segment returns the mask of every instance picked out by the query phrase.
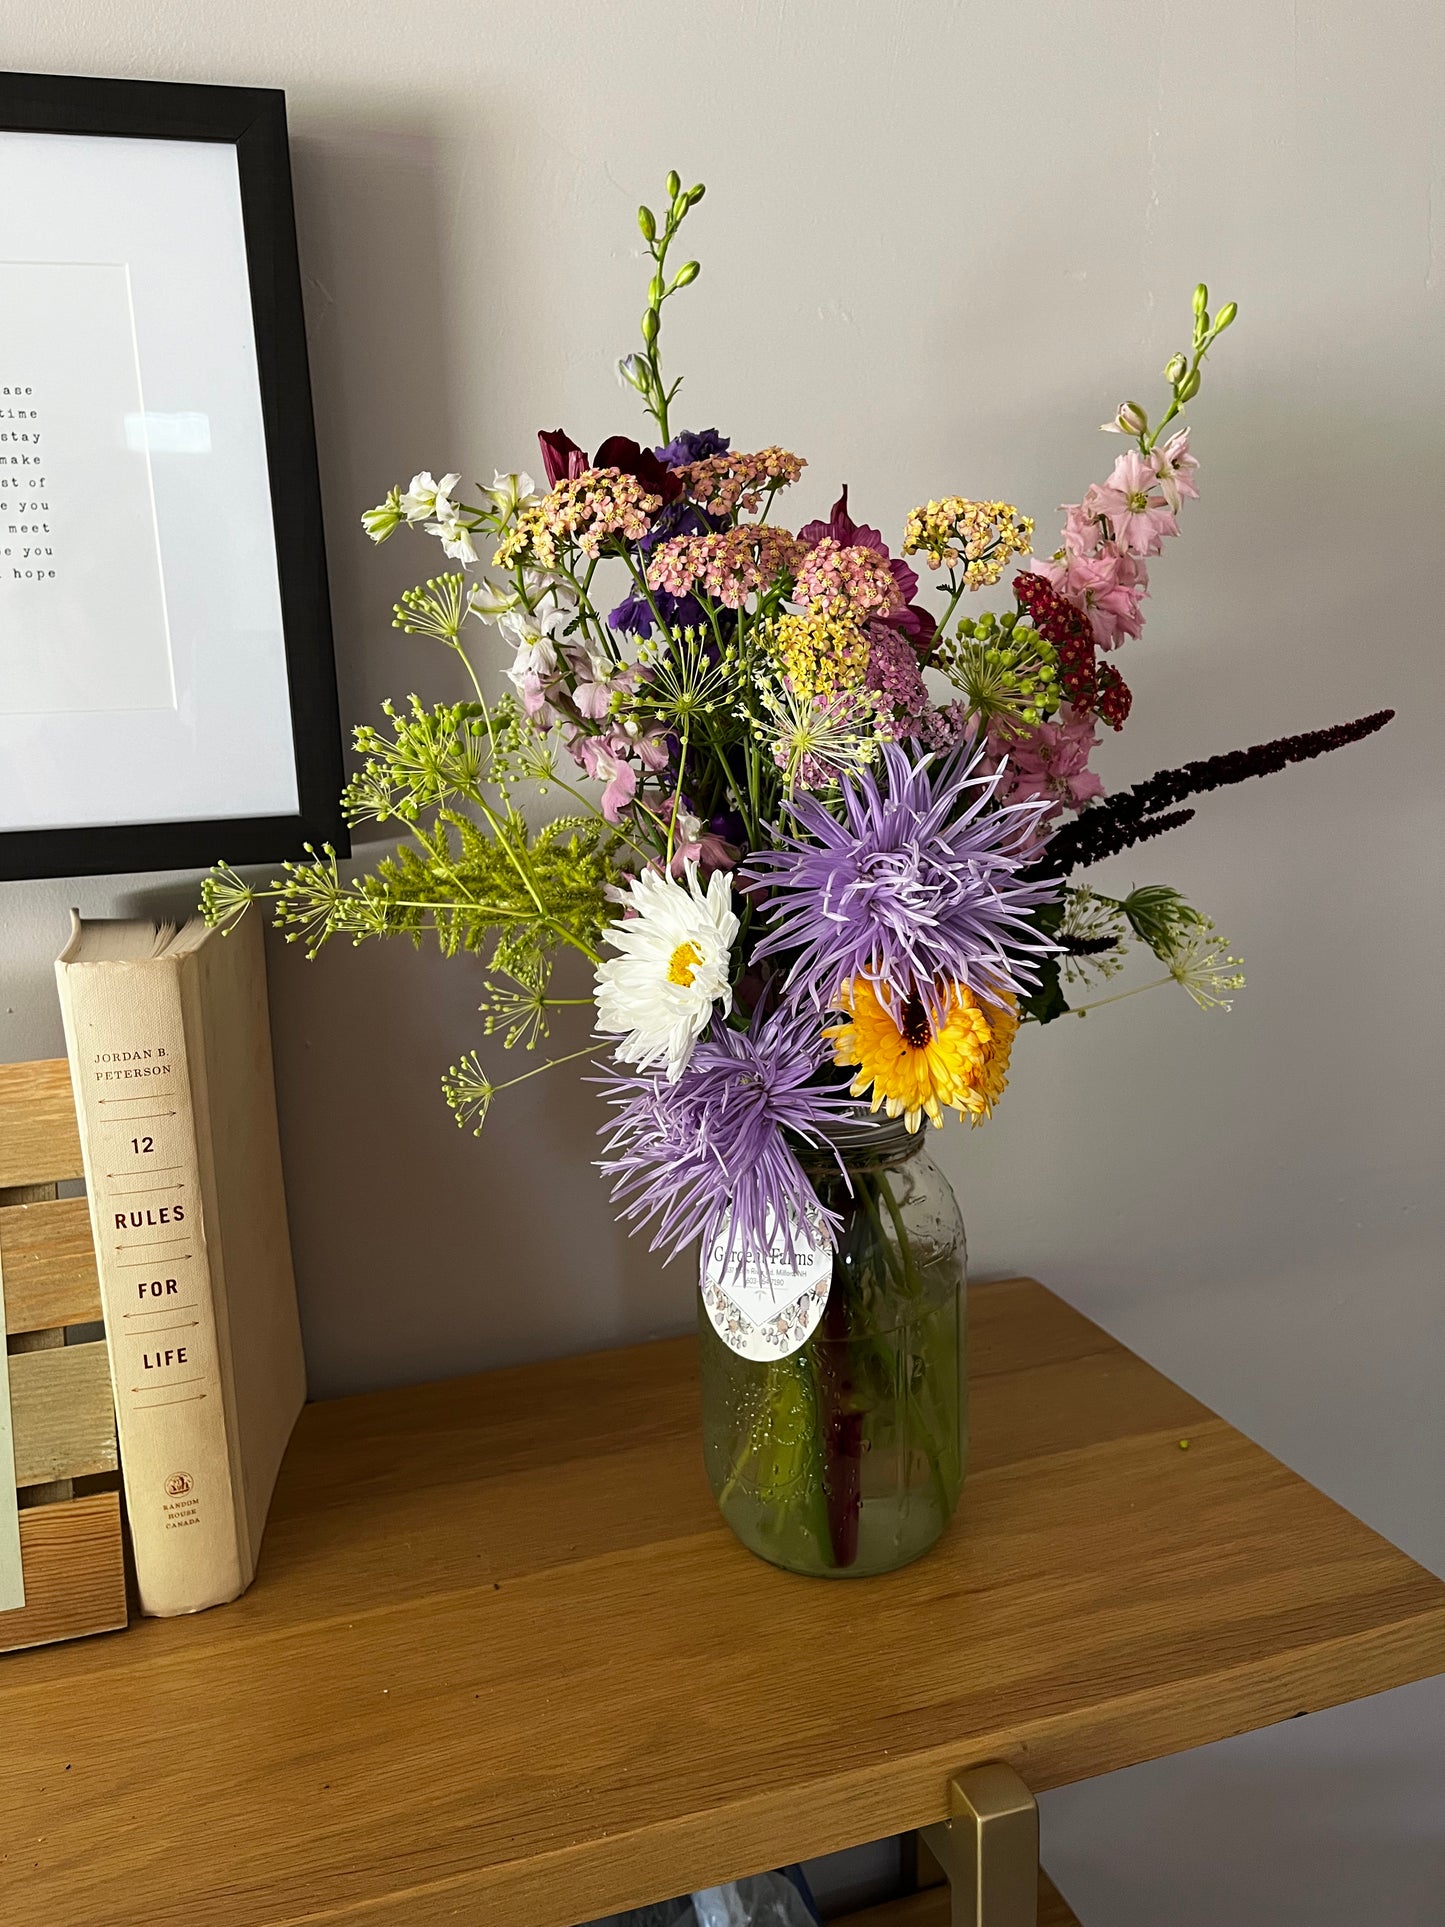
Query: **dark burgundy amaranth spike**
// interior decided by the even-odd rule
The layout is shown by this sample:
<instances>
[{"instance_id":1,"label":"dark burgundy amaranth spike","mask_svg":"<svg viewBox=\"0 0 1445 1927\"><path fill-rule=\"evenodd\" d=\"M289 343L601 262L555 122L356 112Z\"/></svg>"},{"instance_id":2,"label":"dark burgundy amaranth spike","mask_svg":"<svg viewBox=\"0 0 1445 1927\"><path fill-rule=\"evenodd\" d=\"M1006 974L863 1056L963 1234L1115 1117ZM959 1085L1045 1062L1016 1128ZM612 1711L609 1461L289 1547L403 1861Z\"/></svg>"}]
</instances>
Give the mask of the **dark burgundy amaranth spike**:
<instances>
[{"instance_id":1,"label":"dark burgundy amaranth spike","mask_svg":"<svg viewBox=\"0 0 1445 1927\"><path fill-rule=\"evenodd\" d=\"M1384 709L1342 724L1274 740L1158 772L1132 788L1086 810L1056 832L1039 862L1019 874L1029 881L1058 878L1102 860L1190 819L1192 810L1160 814L1188 798L1260 776L1269 775L1360 741L1384 728L1394 718L1394 709Z\"/></svg>"},{"instance_id":2,"label":"dark burgundy amaranth spike","mask_svg":"<svg viewBox=\"0 0 1445 1927\"><path fill-rule=\"evenodd\" d=\"M1120 817L1111 813L1107 803L1090 808L1055 834L1041 860L1018 874L1034 881L1062 879L1074 869L1092 865L1183 825L1196 814L1190 808L1147 819ZM1090 835L1072 838L1066 851L1058 852L1055 847L1072 832L1085 830L1086 825Z\"/></svg>"}]
</instances>

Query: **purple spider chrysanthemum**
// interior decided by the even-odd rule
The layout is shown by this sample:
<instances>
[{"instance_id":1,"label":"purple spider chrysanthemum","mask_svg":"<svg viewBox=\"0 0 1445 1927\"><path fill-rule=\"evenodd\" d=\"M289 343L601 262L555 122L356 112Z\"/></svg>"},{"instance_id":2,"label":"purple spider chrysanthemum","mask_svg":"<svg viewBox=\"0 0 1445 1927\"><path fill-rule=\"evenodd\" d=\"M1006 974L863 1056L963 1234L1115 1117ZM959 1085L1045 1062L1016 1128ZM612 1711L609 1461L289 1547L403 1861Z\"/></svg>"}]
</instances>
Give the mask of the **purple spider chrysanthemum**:
<instances>
[{"instance_id":1,"label":"purple spider chrysanthemum","mask_svg":"<svg viewBox=\"0 0 1445 1927\"><path fill-rule=\"evenodd\" d=\"M623 1219L636 1225L658 1219L652 1249L668 1243L674 1257L698 1236L710 1241L726 1229L728 1257L765 1260L774 1236L794 1255L794 1239L807 1213L820 1214L831 1230L837 1220L822 1209L785 1131L808 1144L818 1144L829 1120L857 1113L844 1085L821 1086L811 1081L832 1055L811 1013L783 1007L743 1032L717 1022L695 1048L680 1078L670 1083L660 1076L637 1074L603 1080L604 1094L618 1113L603 1130L607 1156L600 1160Z\"/></svg>"},{"instance_id":2,"label":"purple spider chrysanthemum","mask_svg":"<svg viewBox=\"0 0 1445 1927\"><path fill-rule=\"evenodd\" d=\"M969 743L941 762L926 754L915 762L901 746L883 745L887 793L867 770L842 782L843 822L812 798L800 797L791 804L797 832L775 850L755 854L742 877L768 889L770 929L754 956L796 953L789 989L823 1007L834 1001L847 980L866 978L892 1011L917 995L936 1021L957 983L989 1002L1026 992L1038 977L1032 959L1054 950L1032 921L1032 910L1057 894L1055 886L1019 881L1016 872L1038 856L1043 807L1039 798L998 808L993 799L1000 777L981 774L982 745Z\"/></svg>"}]
</instances>

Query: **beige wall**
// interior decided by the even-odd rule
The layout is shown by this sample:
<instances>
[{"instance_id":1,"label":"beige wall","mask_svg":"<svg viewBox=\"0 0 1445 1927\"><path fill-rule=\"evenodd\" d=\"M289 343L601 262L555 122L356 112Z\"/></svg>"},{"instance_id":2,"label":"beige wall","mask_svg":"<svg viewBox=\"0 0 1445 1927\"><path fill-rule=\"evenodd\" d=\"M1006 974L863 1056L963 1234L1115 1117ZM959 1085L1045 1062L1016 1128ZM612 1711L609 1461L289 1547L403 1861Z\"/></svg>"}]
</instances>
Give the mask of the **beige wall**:
<instances>
[{"instance_id":1,"label":"beige wall","mask_svg":"<svg viewBox=\"0 0 1445 1927\"><path fill-rule=\"evenodd\" d=\"M632 210L672 163L711 188L692 224L705 275L670 318L668 347L688 376L680 419L808 455L799 511L824 512L840 480L887 531L926 493L1001 494L1050 521L1117 450L1094 427L1181 343L1197 277L1241 304L1195 415L1205 494L1157 572L1148 634L1127 653L1137 715L1102 761L1117 784L1183 758L1397 703L1392 731L1346 756L1205 802L1195 826L1113 870L1118 883L1168 878L1196 896L1246 954L1251 986L1228 1018L1160 992L1028 1039L996 1124L942 1140L982 1271L1031 1268L1413 1553L1445 1571L1440 1228L1442 309L1441 14L1414 4L962 4L528 5L378 0L53 0L0 23L9 67L277 85L289 92L344 712L368 718L384 693L444 693L444 665L387 627L393 593L437 565L429 545L366 546L355 515L419 465L484 473L533 461L533 429L563 424L583 442L642 424L609 372L641 309ZM272 979L288 1172L313 1389L323 1393L608 1343L687 1324L692 1283L617 1234L590 1164L597 1107L566 1072L500 1104L483 1144L458 1134L437 1098L437 1074L477 1037L469 970L400 949L302 958L277 947ZM1086 1917L1125 1927L1437 1922L1445 1905L1445 1693L1425 1688L1055 1799L1046 1818L1060 1875ZM155 879L0 886L0 1057L60 1050L50 972L70 901L95 914L159 903Z\"/></svg>"}]
</instances>

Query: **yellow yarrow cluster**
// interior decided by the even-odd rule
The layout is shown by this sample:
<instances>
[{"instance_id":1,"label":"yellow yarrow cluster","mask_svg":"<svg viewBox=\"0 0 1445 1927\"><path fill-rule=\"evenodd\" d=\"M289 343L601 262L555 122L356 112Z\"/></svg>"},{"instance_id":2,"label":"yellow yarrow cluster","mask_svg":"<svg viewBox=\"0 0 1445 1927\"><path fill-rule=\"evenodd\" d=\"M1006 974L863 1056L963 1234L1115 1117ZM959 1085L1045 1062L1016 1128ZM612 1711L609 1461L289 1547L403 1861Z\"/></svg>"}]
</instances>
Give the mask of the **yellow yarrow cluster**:
<instances>
[{"instance_id":1,"label":"yellow yarrow cluster","mask_svg":"<svg viewBox=\"0 0 1445 1927\"><path fill-rule=\"evenodd\" d=\"M493 567L509 568L520 562L531 561L543 567L554 566L556 559L556 542L539 515L537 504L520 511L502 537L493 555Z\"/></svg>"},{"instance_id":2,"label":"yellow yarrow cluster","mask_svg":"<svg viewBox=\"0 0 1445 1927\"><path fill-rule=\"evenodd\" d=\"M904 554L924 553L930 568L964 564L964 579L971 589L997 583L1011 556L1030 552L1034 523L1005 502L976 502L960 497L946 497L912 510L907 517L903 545Z\"/></svg>"},{"instance_id":3,"label":"yellow yarrow cluster","mask_svg":"<svg viewBox=\"0 0 1445 1927\"><path fill-rule=\"evenodd\" d=\"M653 515L661 506L661 497L648 492L638 478L614 468L589 469L579 477L563 479L542 500L521 510L494 552L493 566L507 568L526 561L544 569L553 569L573 544L594 561L604 541L613 536L636 542L648 533Z\"/></svg>"},{"instance_id":4,"label":"yellow yarrow cluster","mask_svg":"<svg viewBox=\"0 0 1445 1927\"><path fill-rule=\"evenodd\" d=\"M799 614L783 614L768 625L763 644L796 695L805 700L826 699L843 692L863 688L869 660L869 638L863 629L847 616L813 608Z\"/></svg>"},{"instance_id":5,"label":"yellow yarrow cluster","mask_svg":"<svg viewBox=\"0 0 1445 1927\"><path fill-rule=\"evenodd\" d=\"M889 1117L903 1117L909 1129L917 1129L925 1114L939 1128L944 1107L977 1123L989 1116L1006 1083L1012 1043L1018 1027L1017 1006L1010 997L1001 1004L982 1003L966 985L953 984L940 1022L931 1021L916 993L894 1016L872 982L859 978L844 983L837 1002L848 1018L823 1032L833 1043L835 1064L858 1067L850 1092L858 1098L872 1092L871 1111L884 1108Z\"/></svg>"}]
</instances>

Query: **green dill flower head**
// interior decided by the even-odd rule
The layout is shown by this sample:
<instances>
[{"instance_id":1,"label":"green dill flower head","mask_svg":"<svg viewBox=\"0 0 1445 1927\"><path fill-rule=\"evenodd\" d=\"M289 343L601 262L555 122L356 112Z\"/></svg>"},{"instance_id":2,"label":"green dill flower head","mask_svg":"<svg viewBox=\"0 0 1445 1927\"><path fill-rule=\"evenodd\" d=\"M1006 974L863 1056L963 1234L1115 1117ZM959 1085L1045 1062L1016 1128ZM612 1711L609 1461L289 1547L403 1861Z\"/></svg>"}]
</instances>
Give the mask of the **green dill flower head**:
<instances>
[{"instance_id":1,"label":"green dill flower head","mask_svg":"<svg viewBox=\"0 0 1445 1927\"><path fill-rule=\"evenodd\" d=\"M1053 715L1061 702L1057 650L1035 629L1012 612L999 620L990 612L976 619L964 618L951 640L937 653L936 662L961 694L965 712L986 727L994 722L1031 727Z\"/></svg>"},{"instance_id":2,"label":"green dill flower head","mask_svg":"<svg viewBox=\"0 0 1445 1927\"><path fill-rule=\"evenodd\" d=\"M510 1050L520 1042L529 1052L550 1033L549 1013L554 1001L547 996L548 971L544 968L527 973L527 977L508 981L486 980L481 1005L484 1035L491 1036L501 1033L504 1049Z\"/></svg>"},{"instance_id":3,"label":"green dill flower head","mask_svg":"<svg viewBox=\"0 0 1445 1927\"><path fill-rule=\"evenodd\" d=\"M208 926L226 931L234 927L250 906L256 901L257 891L249 885L226 863L218 862L202 882L200 894L200 909Z\"/></svg>"},{"instance_id":4,"label":"green dill flower head","mask_svg":"<svg viewBox=\"0 0 1445 1927\"><path fill-rule=\"evenodd\" d=\"M428 635L449 644L456 644L469 609L466 577L459 573L450 573L428 580L423 584L404 592L394 609L393 626L407 634Z\"/></svg>"},{"instance_id":5,"label":"green dill flower head","mask_svg":"<svg viewBox=\"0 0 1445 1927\"><path fill-rule=\"evenodd\" d=\"M641 719L656 719L679 729L731 709L740 676L736 648L730 641L719 650L708 631L688 627L671 631L659 631L640 645L637 656L638 681L618 705L619 711Z\"/></svg>"},{"instance_id":6,"label":"green dill flower head","mask_svg":"<svg viewBox=\"0 0 1445 1927\"><path fill-rule=\"evenodd\" d=\"M1242 958L1228 953L1228 939L1218 936L1211 920L1202 917L1193 929L1180 934L1167 955L1161 954L1173 978L1182 986L1201 1009L1232 1009L1232 998L1222 994L1244 988Z\"/></svg>"},{"instance_id":7,"label":"green dill flower head","mask_svg":"<svg viewBox=\"0 0 1445 1927\"><path fill-rule=\"evenodd\" d=\"M445 1101L454 1114L459 1128L472 1127L473 1135L481 1134L495 1091L495 1085L487 1075L476 1052L472 1052L463 1056L459 1063L451 1066L440 1082Z\"/></svg>"},{"instance_id":8,"label":"green dill flower head","mask_svg":"<svg viewBox=\"0 0 1445 1927\"><path fill-rule=\"evenodd\" d=\"M1213 921L1189 904L1178 891L1167 885L1140 886L1119 902L1118 908L1133 931L1163 963L1171 975L1203 1009L1232 1007L1232 999L1222 993L1243 989L1242 958L1229 954L1228 940L1218 935Z\"/></svg>"},{"instance_id":9,"label":"green dill flower head","mask_svg":"<svg viewBox=\"0 0 1445 1927\"><path fill-rule=\"evenodd\" d=\"M1125 958L1123 939L1126 924L1121 904L1084 886L1067 889L1057 936L1064 953L1059 963L1065 980L1072 984L1089 984L1108 980L1122 971Z\"/></svg>"},{"instance_id":10,"label":"green dill flower head","mask_svg":"<svg viewBox=\"0 0 1445 1927\"><path fill-rule=\"evenodd\" d=\"M495 728L479 704L443 704L427 710L414 694L404 714L387 700L382 711L394 729L390 736L370 725L359 725L353 732L354 745L364 760L343 791L342 808L349 822L397 820L413 824L423 809L435 808L455 798L476 802L488 777Z\"/></svg>"},{"instance_id":11,"label":"green dill flower head","mask_svg":"<svg viewBox=\"0 0 1445 1927\"><path fill-rule=\"evenodd\" d=\"M755 675L755 689L763 714L752 723L754 736L767 747L776 766L784 773L787 792L836 789L843 778L871 765L884 739L880 724L880 699L874 691L846 687L823 694L801 691L789 676L777 677L764 673Z\"/></svg>"}]
</instances>

